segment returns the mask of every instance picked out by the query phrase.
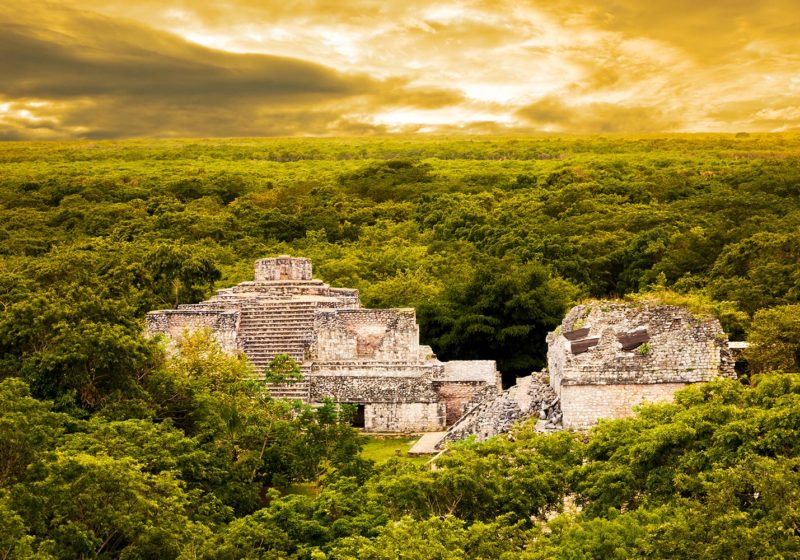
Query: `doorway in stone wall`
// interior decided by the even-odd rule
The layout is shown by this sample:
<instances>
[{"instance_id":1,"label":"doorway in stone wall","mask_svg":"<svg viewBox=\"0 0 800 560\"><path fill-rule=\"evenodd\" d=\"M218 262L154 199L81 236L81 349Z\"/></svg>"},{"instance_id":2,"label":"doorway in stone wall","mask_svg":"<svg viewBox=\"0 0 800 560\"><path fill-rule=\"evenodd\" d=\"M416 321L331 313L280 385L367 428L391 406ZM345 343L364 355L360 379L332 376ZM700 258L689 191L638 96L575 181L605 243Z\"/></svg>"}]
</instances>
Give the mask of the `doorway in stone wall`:
<instances>
[{"instance_id":1,"label":"doorway in stone wall","mask_svg":"<svg viewBox=\"0 0 800 560\"><path fill-rule=\"evenodd\" d=\"M365 405L361 404L356 404L356 411L352 421L352 426L356 428L365 428Z\"/></svg>"}]
</instances>

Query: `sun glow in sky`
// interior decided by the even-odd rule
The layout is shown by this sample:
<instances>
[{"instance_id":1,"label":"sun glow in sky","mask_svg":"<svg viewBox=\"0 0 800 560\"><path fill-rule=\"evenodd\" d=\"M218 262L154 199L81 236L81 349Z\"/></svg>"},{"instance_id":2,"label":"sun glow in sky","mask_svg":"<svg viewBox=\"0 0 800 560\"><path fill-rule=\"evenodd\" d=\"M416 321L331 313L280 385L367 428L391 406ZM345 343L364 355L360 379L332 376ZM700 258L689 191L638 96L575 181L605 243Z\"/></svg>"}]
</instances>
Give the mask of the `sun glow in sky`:
<instances>
[{"instance_id":1,"label":"sun glow in sky","mask_svg":"<svg viewBox=\"0 0 800 560\"><path fill-rule=\"evenodd\" d=\"M649 2L642 0L463 0L459 1L375 0L229 0L211 3L188 0L64 0L57 2L0 0L0 139L38 139L78 137L332 135L429 132L442 133L596 133L782 131L800 129L800 22L797 0L729 0Z\"/></svg>"}]
</instances>

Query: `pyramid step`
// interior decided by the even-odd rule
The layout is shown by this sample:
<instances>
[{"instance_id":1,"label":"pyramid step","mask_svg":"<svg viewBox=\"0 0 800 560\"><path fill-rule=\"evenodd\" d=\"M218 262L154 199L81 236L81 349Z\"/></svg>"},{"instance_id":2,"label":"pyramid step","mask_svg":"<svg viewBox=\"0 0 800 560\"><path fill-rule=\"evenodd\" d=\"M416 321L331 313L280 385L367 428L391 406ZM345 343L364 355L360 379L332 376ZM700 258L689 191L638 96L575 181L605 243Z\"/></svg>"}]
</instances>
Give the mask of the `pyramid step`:
<instances>
[{"instance_id":1,"label":"pyramid step","mask_svg":"<svg viewBox=\"0 0 800 560\"><path fill-rule=\"evenodd\" d=\"M275 344L271 345L267 344L261 344L257 345L253 344L254 345L244 345L244 351L254 353L267 353L275 351L279 352L283 351L290 352L301 352L306 350L307 346L303 344Z\"/></svg>"},{"instance_id":2,"label":"pyramid step","mask_svg":"<svg viewBox=\"0 0 800 560\"><path fill-rule=\"evenodd\" d=\"M253 343L258 344L262 343L269 344L282 343L287 342L291 344L301 344L310 342L310 339L303 336L295 335L282 335L278 333L273 334L267 334L244 337L240 337L243 343Z\"/></svg>"},{"instance_id":3,"label":"pyramid step","mask_svg":"<svg viewBox=\"0 0 800 560\"><path fill-rule=\"evenodd\" d=\"M282 335L279 333L255 335L244 337L240 337L244 343L250 342L257 343L283 342L284 341L292 343L301 343L310 341L310 337L300 336L299 334L295 335L291 334Z\"/></svg>"},{"instance_id":4,"label":"pyramid step","mask_svg":"<svg viewBox=\"0 0 800 560\"><path fill-rule=\"evenodd\" d=\"M240 318L240 323L250 325L269 323L310 323L314 318L310 316L306 317L299 317L282 316L278 317L250 317Z\"/></svg>"},{"instance_id":5,"label":"pyramid step","mask_svg":"<svg viewBox=\"0 0 800 560\"><path fill-rule=\"evenodd\" d=\"M277 354L261 354L253 356L248 356L251 362L258 363L262 363L266 365L273 361ZM296 361L302 361L302 356L297 353L293 354L287 353L278 353L280 354L287 355Z\"/></svg>"},{"instance_id":6,"label":"pyramid step","mask_svg":"<svg viewBox=\"0 0 800 560\"><path fill-rule=\"evenodd\" d=\"M307 331L313 329L313 323L282 323L270 322L272 323L256 324L240 324L239 329L240 332L256 332L269 330L292 331Z\"/></svg>"},{"instance_id":7,"label":"pyramid step","mask_svg":"<svg viewBox=\"0 0 800 560\"><path fill-rule=\"evenodd\" d=\"M263 343L267 344L274 343L280 343L287 342L293 344L300 344L310 342L310 339L303 336L295 335L282 335L278 333L273 334L267 334L244 337L240 337L243 343L253 343L258 344Z\"/></svg>"},{"instance_id":8,"label":"pyramid step","mask_svg":"<svg viewBox=\"0 0 800 560\"><path fill-rule=\"evenodd\" d=\"M295 318L284 317L280 318L270 318L248 319L244 319L240 320L240 325L249 326L260 326L272 324L279 324L288 325L295 324L299 325L312 323L312 318Z\"/></svg>"},{"instance_id":9,"label":"pyramid step","mask_svg":"<svg viewBox=\"0 0 800 560\"><path fill-rule=\"evenodd\" d=\"M247 320L240 320L240 327L260 327L272 325L277 325L290 326L297 325L295 326L309 325L313 324L313 320L310 318L306 319L290 318L283 318L279 319L269 319Z\"/></svg>"},{"instance_id":10,"label":"pyramid step","mask_svg":"<svg viewBox=\"0 0 800 560\"><path fill-rule=\"evenodd\" d=\"M279 309L277 308L272 310L248 311L240 311L240 317L247 319L258 319L264 317L274 317L278 316L291 317L313 317L317 309L298 310L294 309Z\"/></svg>"},{"instance_id":11,"label":"pyramid step","mask_svg":"<svg viewBox=\"0 0 800 560\"><path fill-rule=\"evenodd\" d=\"M305 348L288 348L282 347L280 348L259 348L245 349L245 354L252 358L271 358L278 354L301 355L305 353Z\"/></svg>"},{"instance_id":12,"label":"pyramid step","mask_svg":"<svg viewBox=\"0 0 800 560\"><path fill-rule=\"evenodd\" d=\"M258 342L250 341L246 341L242 346L245 350L255 350L262 349L260 350L283 349L290 349L298 351L310 346L302 341L262 341Z\"/></svg>"},{"instance_id":13,"label":"pyramid step","mask_svg":"<svg viewBox=\"0 0 800 560\"><path fill-rule=\"evenodd\" d=\"M271 361L277 355L284 354L293 357L297 362L297 358L303 356L303 352L278 352L260 351L258 352L254 352L246 353L248 357L252 360Z\"/></svg>"},{"instance_id":14,"label":"pyramid step","mask_svg":"<svg viewBox=\"0 0 800 560\"><path fill-rule=\"evenodd\" d=\"M311 336L311 329L293 329L289 330L285 329L256 329L240 330L238 334L242 337L277 336L281 335L292 336L300 336L302 335Z\"/></svg>"},{"instance_id":15,"label":"pyramid step","mask_svg":"<svg viewBox=\"0 0 800 560\"><path fill-rule=\"evenodd\" d=\"M244 347L245 353L259 354L263 354L277 352L279 353L292 352L296 353L305 351L307 347L301 344L294 345L284 344L279 344L277 345L248 345Z\"/></svg>"},{"instance_id":16,"label":"pyramid step","mask_svg":"<svg viewBox=\"0 0 800 560\"><path fill-rule=\"evenodd\" d=\"M294 351L303 351L310 346L302 342L283 341L271 342L265 342L263 341L259 343L247 343L241 344L245 351L249 350L256 351L263 351L282 350L282 349Z\"/></svg>"}]
</instances>

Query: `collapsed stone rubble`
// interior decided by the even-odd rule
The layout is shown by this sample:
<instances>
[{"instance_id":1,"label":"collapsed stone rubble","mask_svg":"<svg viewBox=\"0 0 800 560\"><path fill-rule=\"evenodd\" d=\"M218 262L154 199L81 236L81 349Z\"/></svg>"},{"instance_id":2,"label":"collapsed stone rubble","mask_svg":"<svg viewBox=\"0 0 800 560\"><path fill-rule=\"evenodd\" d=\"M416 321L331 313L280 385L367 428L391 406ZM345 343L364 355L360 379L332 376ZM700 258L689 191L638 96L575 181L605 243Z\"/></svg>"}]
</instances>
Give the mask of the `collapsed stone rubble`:
<instances>
[{"instance_id":1,"label":"collapsed stone rubble","mask_svg":"<svg viewBox=\"0 0 800 560\"><path fill-rule=\"evenodd\" d=\"M558 397L548 383L544 372L526 377L518 378L516 384L499 394L486 392L478 394L468 406L464 415L450 428L436 446L441 449L448 441L458 441L471 436L480 441L509 431L516 422L533 417L540 419L535 428L540 431L554 431L560 429L561 415Z\"/></svg>"}]
</instances>

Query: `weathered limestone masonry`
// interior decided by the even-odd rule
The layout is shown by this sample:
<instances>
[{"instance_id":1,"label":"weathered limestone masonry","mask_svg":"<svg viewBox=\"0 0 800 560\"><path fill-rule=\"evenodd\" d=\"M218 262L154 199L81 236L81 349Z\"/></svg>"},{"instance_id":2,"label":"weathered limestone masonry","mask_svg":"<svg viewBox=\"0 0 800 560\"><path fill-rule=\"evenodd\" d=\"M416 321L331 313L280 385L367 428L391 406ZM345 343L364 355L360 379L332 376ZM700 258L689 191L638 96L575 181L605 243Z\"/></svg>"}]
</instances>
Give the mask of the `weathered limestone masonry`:
<instances>
[{"instance_id":1,"label":"weathered limestone masonry","mask_svg":"<svg viewBox=\"0 0 800 560\"><path fill-rule=\"evenodd\" d=\"M179 309L147 314L147 330L152 333L163 333L174 339L179 338L184 330L194 331L202 329L209 329L220 345L222 349L228 352L234 352L237 348L237 333L240 314L234 311L222 311L206 309Z\"/></svg>"},{"instance_id":2,"label":"weathered limestone masonry","mask_svg":"<svg viewBox=\"0 0 800 560\"><path fill-rule=\"evenodd\" d=\"M558 329L548 335L548 367L551 385L560 399L564 428L586 429L602 418L618 418L631 414L631 407L644 401L653 402L671 401L675 391L692 383L707 381L718 376L735 377L728 341L718 321L709 317L696 317L682 307L653 304L628 304L599 301L575 307L569 312Z\"/></svg>"},{"instance_id":3,"label":"weathered limestone masonry","mask_svg":"<svg viewBox=\"0 0 800 560\"><path fill-rule=\"evenodd\" d=\"M540 421L537 425L537 431L553 431L559 429L558 425L561 420L561 413L558 404L558 398L553 390L545 381L541 373L526 377L518 378L516 384L502 393L484 391L478 392L468 404L466 412L434 446L439 450L449 441L457 441L473 436L479 441L508 432L517 421L536 416Z\"/></svg>"},{"instance_id":4,"label":"weathered limestone masonry","mask_svg":"<svg viewBox=\"0 0 800 560\"><path fill-rule=\"evenodd\" d=\"M429 347L419 345L419 330L413 309L361 309L357 290L333 288L312 277L311 260L284 256L255 262L255 280L218 291L215 296L201 303L148 313L147 326L149 333L162 333L174 340L186 331L208 328L227 352L243 351L258 369L264 369L276 354L290 354L300 365L306 381L292 385L270 387L273 395L317 403L327 397L339 402L360 405L364 429L374 431L437 431L454 422L463 414L466 405L478 391L500 392L500 379L493 361L439 362Z\"/></svg>"}]
</instances>

